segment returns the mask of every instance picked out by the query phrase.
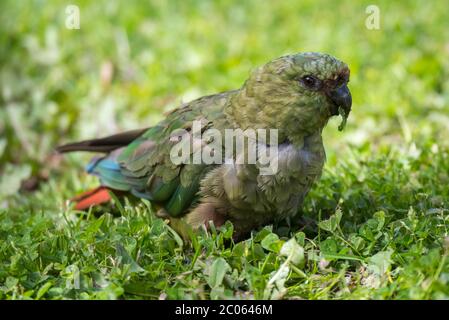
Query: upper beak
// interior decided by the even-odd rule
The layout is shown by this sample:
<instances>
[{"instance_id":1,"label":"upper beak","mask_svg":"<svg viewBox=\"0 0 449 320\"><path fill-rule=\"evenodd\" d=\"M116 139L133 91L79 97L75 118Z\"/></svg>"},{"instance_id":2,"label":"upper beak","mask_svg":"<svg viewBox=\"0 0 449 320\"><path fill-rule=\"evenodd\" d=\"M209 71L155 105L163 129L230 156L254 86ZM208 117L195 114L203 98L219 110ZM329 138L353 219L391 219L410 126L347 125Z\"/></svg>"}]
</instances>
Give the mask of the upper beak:
<instances>
[{"instance_id":1,"label":"upper beak","mask_svg":"<svg viewBox=\"0 0 449 320\"><path fill-rule=\"evenodd\" d=\"M329 98L336 104L337 108L336 107L337 110L332 110L332 114L334 115L338 115L338 111L338 107L342 107L345 111L346 114L349 114L352 104L352 97L350 92L349 89L345 83L341 86L333 90L328 93Z\"/></svg>"}]
</instances>

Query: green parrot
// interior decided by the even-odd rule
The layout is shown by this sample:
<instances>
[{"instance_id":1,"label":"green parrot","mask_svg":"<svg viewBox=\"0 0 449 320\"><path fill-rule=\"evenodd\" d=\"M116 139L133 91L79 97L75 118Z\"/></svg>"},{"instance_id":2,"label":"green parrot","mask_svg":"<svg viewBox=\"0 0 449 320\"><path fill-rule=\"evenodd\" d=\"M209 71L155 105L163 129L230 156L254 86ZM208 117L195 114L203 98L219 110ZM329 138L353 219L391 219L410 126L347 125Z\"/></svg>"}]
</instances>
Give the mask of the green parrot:
<instances>
[{"instance_id":1,"label":"green parrot","mask_svg":"<svg viewBox=\"0 0 449 320\"><path fill-rule=\"evenodd\" d=\"M168 218L173 227L185 236L188 230L221 226L227 221L232 221L234 228L234 238L239 239L255 228L295 215L312 185L321 175L326 156L322 140L322 130L332 116L341 115L343 119L340 131L346 122L353 101L347 85L350 73L348 66L343 62L328 54L308 52L282 56L254 70L240 89L202 97L184 104L167 114L164 120L152 127L123 133L103 138L83 141L57 147L58 152L85 151L103 153L101 157L96 157L87 165L87 172L99 177L101 186L75 197L76 209L83 210L110 200L110 192L118 194L131 194L136 197L150 200L158 209L158 216ZM262 129L271 130L276 128L277 138L274 143L267 138L255 144L267 151L276 147L276 170L271 174L263 174L261 162L246 163L238 160L248 154L248 149L238 150L233 147L231 153L214 149L214 156L220 158L222 162L210 163L186 161L173 161L175 146L187 152L183 160L192 160L206 147L217 141L217 131L225 138L227 129L255 130ZM195 136L195 123L199 124L201 134L213 128L216 136Z\"/></svg>"}]
</instances>

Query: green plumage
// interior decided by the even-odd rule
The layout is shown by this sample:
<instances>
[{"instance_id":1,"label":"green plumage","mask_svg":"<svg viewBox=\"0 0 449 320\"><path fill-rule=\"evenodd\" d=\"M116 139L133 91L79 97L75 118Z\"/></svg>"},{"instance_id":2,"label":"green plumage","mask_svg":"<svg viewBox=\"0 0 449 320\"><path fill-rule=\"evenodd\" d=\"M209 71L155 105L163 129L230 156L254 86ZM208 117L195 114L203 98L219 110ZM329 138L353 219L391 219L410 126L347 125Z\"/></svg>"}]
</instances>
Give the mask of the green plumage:
<instances>
[{"instance_id":1,"label":"green plumage","mask_svg":"<svg viewBox=\"0 0 449 320\"><path fill-rule=\"evenodd\" d=\"M236 237L242 236L252 229L280 218L295 214L313 183L320 177L325 160L325 153L321 136L322 130L331 116L341 114L345 121L351 107L351 98L346 86L349 79L349 69L344 63L329 55L317 53L304 53L282 57L254 70L241 89L203 97L182 105L168 114L159 124L144 131L137 131L118 141L113 150L99 144L98 151L109 152L106 156L90 164L89 172L99 176L102 184L110 188L130 192L138 197L151 200L161 208L159 212L160 216L179 217L195 229L211 220L218 226L229 220L233 222ZM201 130L216 129L224 136L225 129L278 129L279 135L278 172L274 175L261 175L259 164L236 164L235 159L240 155L234 153L233 162L225 164L174 164L169 154L177 142L170 138L173 133L179 132L192 135L193 121L201 121ZM92 150L99 139L61 147L61 151ZM194 146L189 157L193 159L198 151ZM211 142L204 139L199 142L205 145Z\"/></svg>"}]
</instances>

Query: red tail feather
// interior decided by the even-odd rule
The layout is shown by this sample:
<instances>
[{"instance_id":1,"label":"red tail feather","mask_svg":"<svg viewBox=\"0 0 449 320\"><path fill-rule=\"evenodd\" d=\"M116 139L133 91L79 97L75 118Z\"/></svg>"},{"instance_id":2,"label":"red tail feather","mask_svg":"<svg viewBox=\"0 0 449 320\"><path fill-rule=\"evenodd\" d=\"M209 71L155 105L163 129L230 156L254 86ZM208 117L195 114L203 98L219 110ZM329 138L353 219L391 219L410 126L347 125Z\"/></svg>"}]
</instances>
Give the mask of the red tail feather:
<instances>
[{"instance_id":1,"label":"red tail feather","mask_svg":"<svg viewBox=\"0 0 449 320\"><path fill-rule=\"evenodd\" d=\"M76 202L75 209L78 210L84 210L89 208L89 207L105 203L110 201L111 197L109 192L113 192L111 190L105 187L101 186L100 187L90 190L79 195L71 199L71 201Z\"/></svg>"}]
</instances>

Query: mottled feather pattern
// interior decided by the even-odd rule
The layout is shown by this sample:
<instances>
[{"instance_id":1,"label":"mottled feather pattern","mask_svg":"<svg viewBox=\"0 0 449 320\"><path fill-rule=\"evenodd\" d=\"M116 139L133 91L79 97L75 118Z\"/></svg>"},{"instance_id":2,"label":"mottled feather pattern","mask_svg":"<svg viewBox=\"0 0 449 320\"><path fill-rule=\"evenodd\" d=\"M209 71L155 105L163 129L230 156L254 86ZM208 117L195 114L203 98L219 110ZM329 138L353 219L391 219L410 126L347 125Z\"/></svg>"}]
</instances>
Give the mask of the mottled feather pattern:
<instances>
[{"instance_id":1,"label":"mottled feather pattern","mask_svg":"<svg viewBox=\"0 0 449 320\"><path fill-rule=\"evenodd\" d=\"M202 97L187 103L168 113L163 121L148 129L120 139L121 145L101 159L91 162L89 172L98 176L103 186L113 189L130 191L133 195L153 201L160 209L159 216L171 217L174 226L188 226L195 229L208 225L210 219L217 227L229 219L234 225L235 237L239 238L251 230L276 219L295 215L313 184L320 176L325 160L325 154L321 134L330 117L335 113L335 102L329 97L328 86L321 91L305 87L301 79L306 76L313 77L327 86L343 78L348 82L349 70L346 64L327 54L313 53L302 53L278 58L254 70L240 89ZM193 139L193 121L200 121L202 134L209 128L218 129L224 138L224 129L277 129L279 138L278 171L273 175L261 175L260 164L237 164L236 159L247 155L235 153L232 159L223 159L223 164L203 164L173 163L170 158L170 151L177 142L170 139L171 134L178 132ZM195 141L188 158L193 159L209 141L203 137L202 141ZM90 140L86 149L94 145L100 150L109 150L99 140ZM113 145L115 139L103 138L109 145ZM264 147L269 148L275 147L265 142ZM72 152L76 147L62 148Z\"/></svg>"}]
</instances>

